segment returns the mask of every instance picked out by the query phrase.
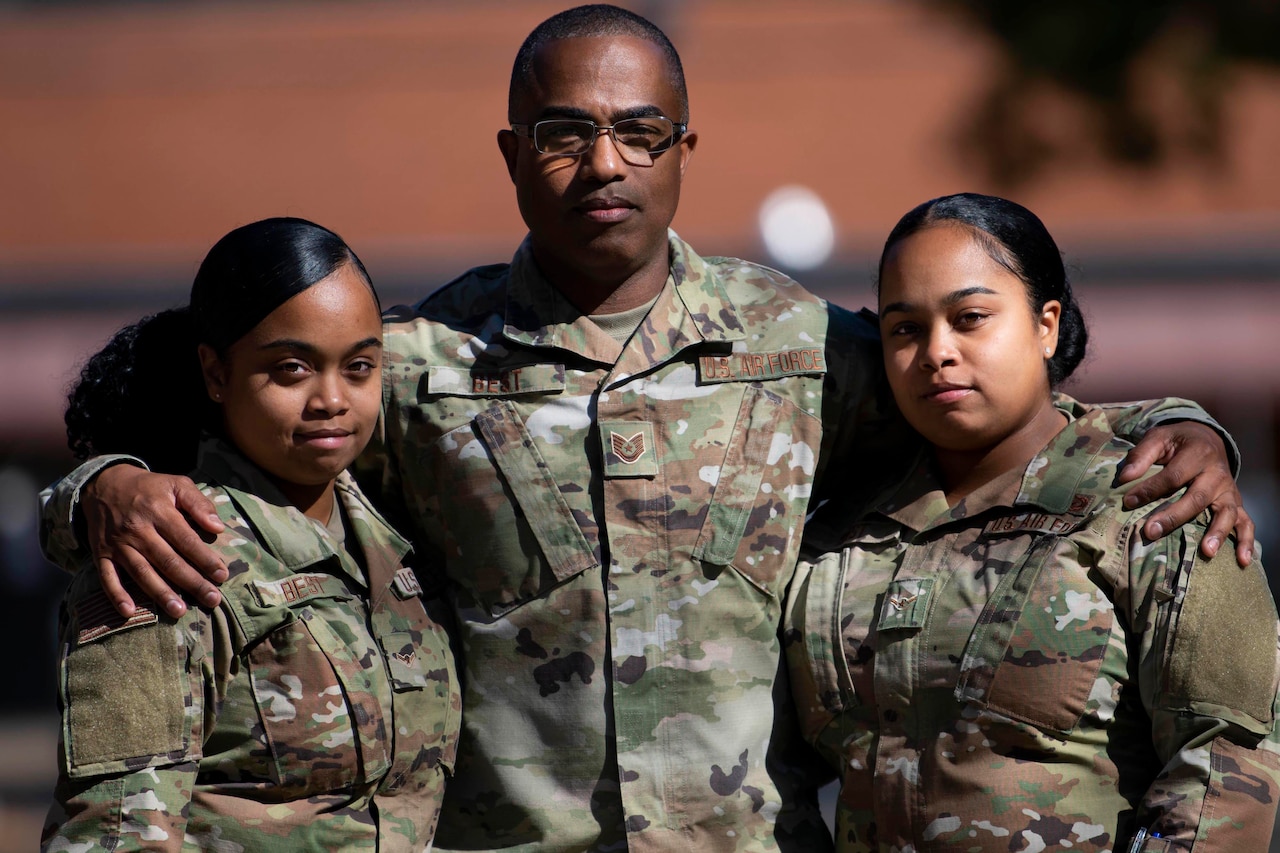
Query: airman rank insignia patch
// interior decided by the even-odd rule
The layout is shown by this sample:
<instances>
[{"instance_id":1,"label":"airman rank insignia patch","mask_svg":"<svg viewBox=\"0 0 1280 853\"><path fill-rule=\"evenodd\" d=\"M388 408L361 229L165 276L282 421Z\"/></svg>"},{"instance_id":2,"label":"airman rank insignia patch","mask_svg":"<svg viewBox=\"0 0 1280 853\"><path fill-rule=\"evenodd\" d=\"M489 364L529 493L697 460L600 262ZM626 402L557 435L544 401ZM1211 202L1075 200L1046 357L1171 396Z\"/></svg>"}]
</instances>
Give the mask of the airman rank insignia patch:
<instances>
[{"instance_id":1,"label":"airman rank insignia patch","mask_svg":"<svg viewBox=\"0 0 1280 853\"><path fill-rule=\"evenodd\" d=\"M601 421L600 426L606 478L631 477L654 477L657 472L657 456L654 444L652 423L636 421Z\"/></svg>"},{"instance_id":2,"label":"airman rank insignia patch","mask_svg":"<svg viewBox=\"0 0 1280 853\"><path fill-rule=\"evenodd\" d=\"M934 578L901 578L891 582L885 594L877 627L879 631L902 628L921 628L928 612L930 593Z\"/></svg>"},{"instance_id":3,"label":"airman rank insignia patch","mask_svg":"<svg viewBox=\"0 0 1280 853\"><path fill-rule=\"evenodd\" d=\"M821 374L827 372L823 348L813 347L772 352L737 352L721 356L703 356L698 359L699 382L703 384L727 382L768 380L787 376Z\"/></svg>"}]
</instances>

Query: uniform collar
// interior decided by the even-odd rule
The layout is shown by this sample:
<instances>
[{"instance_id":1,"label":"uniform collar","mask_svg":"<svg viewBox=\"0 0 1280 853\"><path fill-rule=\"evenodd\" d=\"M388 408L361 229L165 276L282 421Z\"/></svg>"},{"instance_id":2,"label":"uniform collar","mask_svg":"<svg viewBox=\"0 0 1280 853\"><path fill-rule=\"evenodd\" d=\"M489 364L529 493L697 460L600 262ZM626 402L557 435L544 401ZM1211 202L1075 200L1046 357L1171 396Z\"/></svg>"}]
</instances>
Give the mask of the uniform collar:
<instances>
[{"instance_id":1,"label":"uniform collar","mask_svg":"<svg viewBox=\"0 0 1280 853\"><path fill-rule=\"evenodd\" d=\"M195 479L216 484L225 491L234 507L243 515L264 547L292 574L325 561L336 559L346 573L363 585L367 580L352 556L355 548L365 548L370 541L383 542L400 558L411 549L408 543L393 530L369 504L346 470L340 474L335 485L335 496L345 510L356 540L346 543L351 552L338 546L322 527L292 505L265 473L224 440L205 435L198 446Z\"/></svg>"},{"instance_id":2,"label":"uniform collar","mask_svg":"<svg viewBox=\"0 0 1280 853\"><path fill-rule=\"evenodd\" d=\"M688 345L705 342L731 342L745 339L744 325L718 274L673 231L668 232L670 271L667 282L635 336L641 339L646 362L659 362ZM567 349L607 365L617 362L624 348L602 331L589 317L583 315L542 274L534 260L528 236L515 254L511 263L504 322L504 337L527 346Z\"/></svg>"},{"instance_id":3,"label":"uniform collar","mask_svg":"<svg viewBox=\"0 0 1280 853\"><path fill-rule=\"evenodd\" d=\"M1090 408L1065 395L1055 394L1054 405L1070 419L1068 423L1030 462L1024 470L1010 472L986 484L952 507L948 506L927 451L920 457L912 473L876 511L917 532L964 520L997 507L1036 509L1051 515L1080 514L1100 504L1113 487L1112 473L1109 466L1099 466L1097 457L1114 446L1115 437L1102 410Z\"/></svg>"}]
</instances>

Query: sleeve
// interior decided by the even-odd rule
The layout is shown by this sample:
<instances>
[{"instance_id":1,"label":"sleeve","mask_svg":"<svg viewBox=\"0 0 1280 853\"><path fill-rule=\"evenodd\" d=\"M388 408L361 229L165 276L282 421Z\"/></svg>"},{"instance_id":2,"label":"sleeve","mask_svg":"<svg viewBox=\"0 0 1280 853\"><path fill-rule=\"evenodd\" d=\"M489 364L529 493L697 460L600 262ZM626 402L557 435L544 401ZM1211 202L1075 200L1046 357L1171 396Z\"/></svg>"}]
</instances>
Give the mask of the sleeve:
<instances>
[{"instance_id":1,"label":"sleeve","mask_svg":"<svg viewBox=\"0 0 1280 853\"><path fill-rule=\"evenodd\" d=\"M62 609L59 674L61 726L58 781L42 837L42 850L181 850L206 727L205 700L209 678L210 615L194 608L177 621L144 610L127 620L116 615L91 572L79 574Z\"/></svg>"},{"instance_id":2,"label":"sleeve","mask_svg":"<svg viewBox=\"0 0 1280 853\"><path fill-rule=\"evenodd\" d=\"M352 465L351 470L361 491L396 530L409 533L415 538L419 538L415 526L406 523L408 516L399 469L398 454L400 429L397 418L398 405L396 399L394 374L399 363L411 360L400 353L396 345L403 335L389 315L384 315L384 357L381 412L370 441ZM414 542L415 548L422 543Z\"/></svg>"},{"instance_id":3,"label":"sleeve","mask_svg":"<svg viewBox=\"0 0 1280 853\"><path fill-rule=\"evenodd\" d=\"M1233 475L1238 476L1241 469L1241 457L1239 449L1231 435L1198 404L1191 400L1170 397L1144 401L1098 404L1093 407L1104 411L1114 433L1134 441L1140 441L1151 428L1164 424L1188 420L1206 424L1217 432L1224 442L1228 459Z\"/></svg>"},{"instance_id":4,"label":"sleeve","mask_svg":"<svg viewBox=\"0 0 1280 853\"><path fill-rule=\"evenodd\" d=\"M814 530L824 528L823 519L854 519L877 498L907 475L922 442L916 432L903 420L895 404L883 368L879 334L874 314L864 309L856 315L832 305L827 338L827 374L822 405L823 437L810 512L820 514Z\"/></svg>"},{"instance_id":5,"label":"sleeve","mask_svg":"<svg viewBox=\"0 0 1280 853\"><path fill-rule=\"evenodd\" d=\"M1198 853L1265 853L1275 818L1280 789L1280 739L1274 726L1278 683L1276 611L1264 572L1257 562L1242 571L1236 566L1232 549L1225 548L1212 560L1202 558L1197 549L1205 528L1198 524L1185 525L1178 534L1145 544L1137 532L1141 519L1132 522L1129 543L1131 589L1142 591L1130 618L1140 632L1138 677L1141 696L1151 720L1153 745L1162 767L1138 808L1138 823L1152 834L1138 849L1144 851L1194 851Z\"/></svg>"},{"instance_id":6,"label":"sleeve","mask_svg":"<svg viewBox=\"0 0 1280 853\"><path fill-rule=\"evenodd\" d=\"M39 536L41 549L48 560L69 572L75 572L88 556L87 549L80 541L77 532L78 519L75 514L83 488L100 472L116 464L132 464L147 469L143 461L135 457L124 455L107 455L90 458L69 474L44 489L40 494L40 517Z\"/></svg>"}]
</instances>

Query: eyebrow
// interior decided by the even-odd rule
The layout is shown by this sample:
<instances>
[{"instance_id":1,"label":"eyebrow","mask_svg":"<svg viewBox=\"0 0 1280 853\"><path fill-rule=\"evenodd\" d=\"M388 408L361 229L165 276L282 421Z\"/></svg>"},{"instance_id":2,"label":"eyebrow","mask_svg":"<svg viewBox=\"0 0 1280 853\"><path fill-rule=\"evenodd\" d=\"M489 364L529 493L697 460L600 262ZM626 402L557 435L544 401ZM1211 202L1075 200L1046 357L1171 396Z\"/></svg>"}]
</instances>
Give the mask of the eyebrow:
<instances>
[{"instance_id":1,"label":"eyebrow","mask_svg":"<svg viewBox=\"0 0 1280 853\"><path fill-rule=\"evenodd\" d=\"M996 295L997 291L981 286L975 286L957 290L950 293L943 299L943 305L949 307L954 305L971 296L980 294L987 295ZM913 308L912 304L904 301L899 301L883 306L880 312L882 316L896 311L901 312L908 312Z\"/></svg>"},{"instance_id":2,"label":"eyebrow","mask_svg":"<svg viewBox=\"0 0 1280 853\"><path fill-rule=\"evenodd\" d=\"M539 112L537 121L560 118L594 121L593 115L587 111L580 108L568 106L548 106ZM635 118L643 118L661 116L665 117L663 110L655 105L647 104L627 108L611 113L610 121L615 122Z\"/></svg>"},{"instance_id":3,"label":"eyebrow","mask_svg":"<svg viewBox=\"0 0 1280 853\"><path fill-rule=\"evenodd\" d=\"M313 344L299 339L281 338L266 343L261 346L259 350L282 349L290 349L310 353L316 352L318 348ZM371 347L382 348L383 344L380 337L369 337L355 344L350 351L356 351Z\"/></svg>"}]
</instances>

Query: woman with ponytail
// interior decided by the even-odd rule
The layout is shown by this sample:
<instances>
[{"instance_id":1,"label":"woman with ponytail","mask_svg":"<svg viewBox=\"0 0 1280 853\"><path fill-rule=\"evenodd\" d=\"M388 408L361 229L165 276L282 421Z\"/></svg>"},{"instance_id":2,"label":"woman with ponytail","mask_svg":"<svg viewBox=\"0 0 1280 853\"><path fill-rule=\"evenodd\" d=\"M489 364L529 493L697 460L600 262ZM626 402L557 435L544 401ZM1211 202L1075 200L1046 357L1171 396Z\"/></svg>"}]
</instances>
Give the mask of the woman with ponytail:
<instances>
[{"instance_id":1,"label":"woman with ponytail","mask_svg":"<svg viewBox=\"0 0 1280 853\"><path fill-rule=\"evenodd\" d=\"M1273 727L1277 680L1277 615L1260 565L1238 568L1226 547L1210 560L1197 551L1208 521L1205 515L1155 542L1140 535L1151 507L1128 508L1116 476L1131 445L1113 432L1104 413L1057 392L1085 356L1087 334L1056 244L1035 214L1005 199L966 193L927 201L904 216L888 237L879 266L879 320L888 381L902 415L928 442L913 473L861 512L820 512L806 530L808 549L789 592L787 637L792 683L806 736L841 773L836 845L839 851L1073 851L1266 852L1280 792L1280 765Z\"/></svg>"},{"instance_id":2,"label":"woman with ponytail","mask_svg":"<svg viewBox=\"0 0 1280 853\"><path fill-rule=\"evenodd\" d=\"M345 470L371 437L381 403L382 338L379 304L362 263L335 233L305 220L279 217L236 228L211 248L194 281L189 306L157 315L120 331L85 367L66 414L69 443L78 456L139 457L165 473L189 473L216 506L223 530L211 545L230 570L219 604L187 607L179 617L147 605L122 618L88 559L64 568L77 572L62 608L59 701L62 718L59 779L42 843L45 850L415 850L429 849L458 734L460 694L446 635L427 611L415 574L403 564L410 546L374 511Z\"/></svg>"}]
</instances>

